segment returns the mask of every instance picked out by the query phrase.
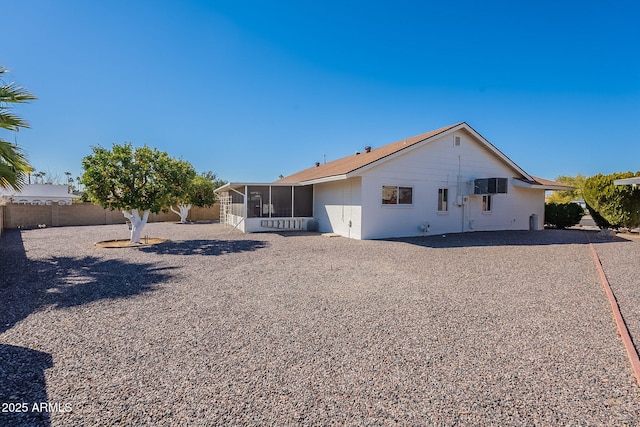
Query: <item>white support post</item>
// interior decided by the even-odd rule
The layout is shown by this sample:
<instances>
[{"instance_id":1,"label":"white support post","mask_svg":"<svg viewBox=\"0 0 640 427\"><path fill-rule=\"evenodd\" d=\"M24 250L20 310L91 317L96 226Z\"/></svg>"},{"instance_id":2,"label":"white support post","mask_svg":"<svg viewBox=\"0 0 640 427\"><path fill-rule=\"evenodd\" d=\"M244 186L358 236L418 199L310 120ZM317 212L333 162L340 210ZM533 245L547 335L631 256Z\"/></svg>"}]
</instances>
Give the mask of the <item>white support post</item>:
<instances>
[{"instance_id":1,"label":"white support post","mask_svg":"<svg viewBox=\"0 0 640 427\"><path fill-rule=\"evenodd\" d=\"M244 193L243 197L244 201L243 206L243 218L246 218L248 214L248 187L246 184L244 187Z\"/></svg>"}]
</instances>

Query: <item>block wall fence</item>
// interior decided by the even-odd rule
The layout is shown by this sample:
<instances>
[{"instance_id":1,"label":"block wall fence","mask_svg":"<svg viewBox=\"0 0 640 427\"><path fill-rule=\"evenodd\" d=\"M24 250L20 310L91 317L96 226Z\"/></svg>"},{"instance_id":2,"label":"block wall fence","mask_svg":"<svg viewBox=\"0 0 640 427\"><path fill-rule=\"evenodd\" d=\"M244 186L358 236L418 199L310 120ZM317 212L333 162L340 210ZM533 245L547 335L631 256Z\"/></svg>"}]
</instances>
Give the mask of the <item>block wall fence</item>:
<instances>
[{"instance_id":1,"label":"block wall fence","mask_svg":"<svg viewBox=\"0 0 640 427\"><path fill-rule=\"evenodd\" d=\"M60 205L56 204L46 205L30 205L9 203L0 207L0 234L4 229L27 228L34 228L44 223L47 227L122 224L127 221L122 212L117 210L111 211L90 203L74 203L70 205ZM186 220L193 222L219 220L220 205L216 204L209 208L192 207ZM149 215L149 222L179 222L179 216L173 212L162 213Z\"/></svg>"}]
</instances>

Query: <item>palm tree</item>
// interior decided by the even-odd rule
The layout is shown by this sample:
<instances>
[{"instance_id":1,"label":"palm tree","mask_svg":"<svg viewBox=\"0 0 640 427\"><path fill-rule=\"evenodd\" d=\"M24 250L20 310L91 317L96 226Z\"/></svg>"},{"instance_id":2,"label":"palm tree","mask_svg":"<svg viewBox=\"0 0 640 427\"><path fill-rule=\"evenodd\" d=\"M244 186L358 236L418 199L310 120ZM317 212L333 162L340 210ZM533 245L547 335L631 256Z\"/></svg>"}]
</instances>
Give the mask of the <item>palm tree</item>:
<instances>
[{"instance_id":1,"label":"palm tree","mask_svg":"<svg viewBox=\"0 0 640 427\"><path fill-rule=\"evenodd\" d=\"M24 151L16 144L8 141L0 137L0 188L7 188L20 189L28 182L28 174L33 170L27 160ZM0 128L10 131L16 132L21 128L28 128L29 124L11 112L11 105L17 103L25 103L37 99L23 88L13 83L5 83L1 76L9 71L0 65Z\"/></svg>"}]
</instances>

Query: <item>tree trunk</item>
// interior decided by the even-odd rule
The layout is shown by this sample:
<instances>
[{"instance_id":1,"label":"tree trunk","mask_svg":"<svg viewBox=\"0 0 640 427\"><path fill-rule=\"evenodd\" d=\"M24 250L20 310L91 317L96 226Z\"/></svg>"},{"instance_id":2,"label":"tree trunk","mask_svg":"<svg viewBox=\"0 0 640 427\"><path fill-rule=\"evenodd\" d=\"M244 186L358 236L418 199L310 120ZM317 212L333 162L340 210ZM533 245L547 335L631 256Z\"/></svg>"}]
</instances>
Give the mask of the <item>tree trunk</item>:
<instances>
[{"instance_id":1,"label":"tree trunk","mask_svg":"<svg viewBox=\"0 0 640 427\"><path fill-rule=\"evenodd\" d=\"M191 209L192 205L190 204L186 205L180 204L178 206L180 210L176 211L172 206L170 206L170 210L180 216L180 222L184 224L185 223L190 209Z\"/></svg>"},{"instance_id":2,"label":"tree trunk","mask_svg":"<svg viewBox=\"0 0 640 427\"><path fill-rule=\"evenodd\" d=\"M141 234L144 227L148 220L150 212L149 210L145 210L141 219L137 209L132 209L131 212L127 211L122 211L123 215L131 222L131 236L130 243L140 243Z\"/></svg>"}]
</instances>

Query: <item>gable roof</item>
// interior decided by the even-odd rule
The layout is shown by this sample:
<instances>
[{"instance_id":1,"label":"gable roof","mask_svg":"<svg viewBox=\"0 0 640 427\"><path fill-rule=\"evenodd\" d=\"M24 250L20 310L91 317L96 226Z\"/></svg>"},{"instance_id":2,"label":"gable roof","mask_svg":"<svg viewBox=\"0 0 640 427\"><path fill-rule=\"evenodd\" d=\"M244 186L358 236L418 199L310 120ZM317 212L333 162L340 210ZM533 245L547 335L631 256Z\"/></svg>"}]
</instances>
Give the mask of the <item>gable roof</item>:
<instances>
[{"instance_id":1,"label":"gable roof","mask_svg":"<svg viewBox=\"0 0 640 427\"><path fill-rule=\"evenodd\" d=\"M464 129L472 135L487 149L520 174L527 182L536 180L518 166L465 122L455 124L376 148L364 153L358 153L323 164L319 164L275 181L277 183L300 183L309 184L344 179L378 163L399 155L404 151L427 143L444 134Z\"/></svg>"}]
</instances>

